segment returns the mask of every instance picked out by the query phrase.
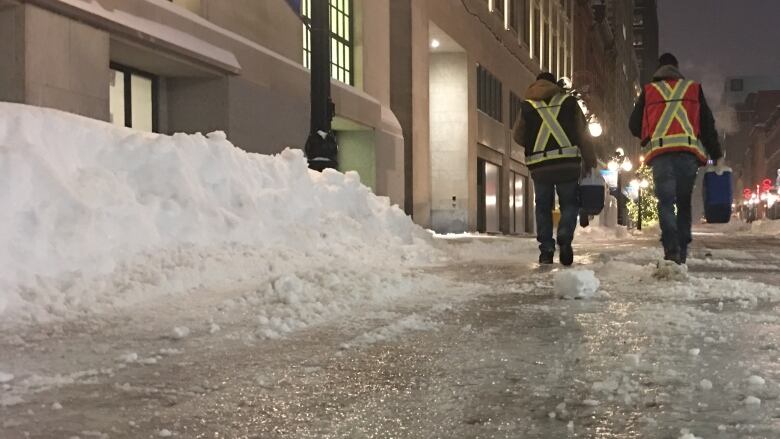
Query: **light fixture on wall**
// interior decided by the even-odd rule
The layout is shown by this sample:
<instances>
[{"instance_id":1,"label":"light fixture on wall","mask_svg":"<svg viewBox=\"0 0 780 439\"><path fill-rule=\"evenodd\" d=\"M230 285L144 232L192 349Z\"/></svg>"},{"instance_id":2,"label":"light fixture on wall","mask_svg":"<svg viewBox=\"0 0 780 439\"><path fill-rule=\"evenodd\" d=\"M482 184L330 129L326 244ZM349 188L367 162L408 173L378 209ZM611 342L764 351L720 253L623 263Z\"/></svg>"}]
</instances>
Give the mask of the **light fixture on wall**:
<instances>
[{"instance_id":1,"label":"light fixture on wall","mask_svg":"<svg viewBox=\"0 0 780 439\"><path fill-rule=\"evenodd\" d=\"M441 44L439 40L434 38L434 39L431 40L431 48L435 49L439 48Z\"/></svg>"}]
</instances>

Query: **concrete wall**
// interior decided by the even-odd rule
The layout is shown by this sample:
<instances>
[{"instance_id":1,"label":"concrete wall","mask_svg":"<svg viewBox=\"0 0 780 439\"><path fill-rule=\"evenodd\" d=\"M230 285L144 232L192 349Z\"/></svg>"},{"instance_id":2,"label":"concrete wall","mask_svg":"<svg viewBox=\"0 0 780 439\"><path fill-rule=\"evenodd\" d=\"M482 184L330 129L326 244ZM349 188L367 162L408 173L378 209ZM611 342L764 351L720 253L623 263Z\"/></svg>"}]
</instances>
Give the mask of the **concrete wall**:
<instances>
[{"instance_id":1,"label":"concrete wall","mask_svg":"<svg viewBox=\"0 0 780 439\"><path fill-rule=\"evenodd\" d=\"M20 5L0 10L0 67L0 99L9 101L54 108L102 120L109 120L109 39L108 34L92 27L31 5Z\"/></svg>"},{"instance_id":2,"label":"concrete wall","mask_svg":"<svg viewBox=\"0 0 780 439\"><path fill-rule=\"evenodd\" d=\"M232 31L264 46L292 60L302 62L302 24L300 20L284 1L230 0L201 0L200 14L205 18L216 25Z\"/></svg>"},{"instance_id":3,"label":"concrete wall","mask_svg":"<svg viewBox=\"0 0 780 439\"><path fill-rule=\"evenodd\" d=\"M431 194L431 224L434 230L444 233L461 233L468 230L468 208L470 203L468 173L468 111L468 77L469 65L466 53L441 53L430 56L430 144L432 189Z\"/></svg>"},{"instance_id":4,"label":"concrete wall","mask_svg":"<svg viewBox=\"0 0 780 439\"><path fill-rule=\"evenodd\" d=\"M469 230L477 230L477 200L478 118L476 108L476 63L483 65L502 81L504 89L504 106L503 137L509 134L509 90L521 97L538 72L538 61L530 58L528 48L518 41L518 34L505 29L498 15L489 12L485 0L430 0L426 1L394 0L391 4L391 105L403 128L407 166L406 173L407 195L407 211L413 214L415 222L430 227L433 208L431 132L429 92L430 78L430 55L429 24L433 24L455 40L456 44L463 48L468 57L468 146L467 162ZM508 199L502 195L502 230L508 230ZM507 149L497 163L506 169L512 158ZM507 189L507 172L502 172L502 191Z\"/></svg>"}]
</instances>

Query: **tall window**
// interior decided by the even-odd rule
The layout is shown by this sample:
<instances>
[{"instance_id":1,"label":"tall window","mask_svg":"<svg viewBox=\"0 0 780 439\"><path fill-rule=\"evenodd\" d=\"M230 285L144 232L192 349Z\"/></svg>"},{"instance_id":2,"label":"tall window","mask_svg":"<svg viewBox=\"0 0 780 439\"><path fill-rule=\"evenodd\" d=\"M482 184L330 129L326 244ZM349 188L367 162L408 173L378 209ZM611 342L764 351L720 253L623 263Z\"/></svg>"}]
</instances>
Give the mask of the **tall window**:
<instances>
[{"instance_id":1,"label":"tall window","mask_svg":"<svg viewBox=\"0 0 780 439\"><path fill-rule=\"evenodd\" d=\"M491 73L481 65L477 65L477 106L479 110L501 123L503 119L502 104L502 83Z\"/></svg>"},{"instance_id":2,"label":"tall window","mask_svg":"<svg viewBox=\"0 0 780 439\"><path fill-rule=\"evenodd\" d=\"M354 26L353 21L354 13L352 0L330 0L330 8L331 54L331 76L335 79L350 85L354 85ZM303 0L301 6L304 23L303 30L303 63L306 68L311 68L311 33L309 28L311 13L311 0Z\"/></svg>"},{"instance_id":3,"label":"tall window","mask_svg":"<svg viewBox=\"0 0 780 439\"><path fill-rule=\"evenodd\" d=\"M134 128L142 131L157 132L157 114L158 110L157 97L157 78L150 74L117 64L111 63L111 75L109 101L111 122L115 125Z\"/></svg>"},{"instance_id":4,"label":"tall window","mask_svg":"<svg viewBox=\"0 0 780 439\"><path fill-rule=\"evenodd\" d=\"M505 8L504 0L494 0L494 8L495 10L499 15L503 17L505 12L504 10Z\"/></svg>"},{"instance_id":5,"label":"tall window","mask_svg":"<svg viewBox=\"0 0 780 439\"><path fill-rule=\"evenodd\" d=\"M518 118L521 114L521 107L524 100L513 92L510 92L510 127L513 128Z\"/></svg>"},{"instance_id":6,"label":"tall window","mask_svg":"<svg viewBox=\"0 0 780 439\"><path fill-rule=\"evenodd\" d=\"M512 29L519 33L524 31L524 40L527 44L528 37L526 35L528 26L527 19L527 0L512 0L510 4L511 8L510 13L510 18L509 22Z\"/></svg>"}]
</instances>

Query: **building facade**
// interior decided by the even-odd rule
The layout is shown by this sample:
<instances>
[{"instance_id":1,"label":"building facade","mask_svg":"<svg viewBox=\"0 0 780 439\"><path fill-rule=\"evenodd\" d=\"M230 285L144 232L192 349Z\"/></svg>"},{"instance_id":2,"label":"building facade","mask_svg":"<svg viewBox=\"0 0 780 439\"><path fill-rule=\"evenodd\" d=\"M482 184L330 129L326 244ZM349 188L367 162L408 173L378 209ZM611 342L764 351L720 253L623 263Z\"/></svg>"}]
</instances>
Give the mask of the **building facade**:
<instances>
[{"instance_id":1,"label":"building facade","mask_svg":"<svg viewBox=\"0 0 780 439\"><path fill-rule=\"evenodd\" d=\"M524 233L533 231L533 194L522 147L513 142L511 133L524 93L540 71L548 70L559 76L571 76L573 69L573 0L393 0L391 6L391 56L392 108L403 128L405 142L407 211L412 214L416 222L440 232L459 232L470 230L498 233Z\"/></svg>"},{"instance_id":2,"label":"building facade","mask_svg":"<svg viewBox=\"0 0 780 439\"><path fill-rule=\"evenodd\" d=\"M599 19L595 0L330 0L333 94L337 112L334 125L340 147L340 170L358 170L364 183L406 209L420 225L442 232L483 231L493 233L521 234L534 232L533 190L522 147L513 141L512 132L525 91L540 71L591 82L593 105L605 122L604 151L626 146L626 123L638 75L630 34L633 6L620 6L618 1L605 3ZM225 131L233 143L247 151L268 154L304 145L309 131L310 74L309 0L301 0L301 11L293 11L285 0L0 0L0 100L55 108L133 128L161 133ZM589 12L585 22L577 23L583 4Z\"/></svg>"},{"instance_id":3,"label":"building facade","mask_svg":"<svg viewBox=\"0 0 780 439\"><path fill-rule=\"evenodd\" d=\"M633 47L633 2L613 0L577 0L574 11L575 43L573 73L573 86L580 91L591 114L602 126L603 133L596 141L601 157L607 160L619 148L623 149L628 157L636 164L641 154L639 141L632 136L628 128L628 121L637 97L641 91L638 62Z\"/></svg>"},{"instance_id":4,"label":"building facade","mask_svg":"<svg viewBox=\"0 0 780 439\"><path fill-rule=\"evenodd\" d=\"M0 100L55 108L133 128L160 133L225 131L234 144L248 151L268 154L304 145L309 131L310 76L307 68L309 43L305 24L309 1L302 1L303 20L284 0L96 0L0 0ZM404 205L404 146L401 127L390 109L390 0L331 0L333 27L333 97L338 112L333 124L341 147L339 159L343 170L357 170L366 184L400 205Z\"/></svg>"},{"instance_id":5,"label":"building facade","mask_svg":"<svg viewBox=\"0 0 780 439\"><path fill-rule=\"evenodd\" d=\"M646 84L652 81L653 76L658 66L659 50L659 25L657 0L635 0L635 4L633 20L633 26L634 32L633 39L633 43L637 58L641 84Z\"/></svg>"},{"instance_id":6,"label":"building facade","mask_svg":"<svg viewBox=\"0 0 780 439\"><path fill-rule=\"evenodd\" d=\"M723 132L723 147L729 164L734 171L735 193L740 193L747 188L752 190L764 180L768 178L774 181L780 168L780 132L777 121L780 114L780 76L740 76L726 78L721 104L734 108L736 115L735 128Z\"/></svg>"}]
</instances>

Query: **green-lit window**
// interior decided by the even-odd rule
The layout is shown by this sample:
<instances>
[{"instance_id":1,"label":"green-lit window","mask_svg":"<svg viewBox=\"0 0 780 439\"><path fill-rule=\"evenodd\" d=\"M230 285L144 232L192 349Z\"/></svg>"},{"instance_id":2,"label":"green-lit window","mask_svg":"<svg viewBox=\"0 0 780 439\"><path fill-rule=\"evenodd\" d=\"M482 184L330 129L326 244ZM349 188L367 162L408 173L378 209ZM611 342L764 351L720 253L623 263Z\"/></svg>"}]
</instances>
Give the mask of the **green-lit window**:
<instances>
[{"instance_id":1,"label":"green-lit window","mask_svg":"<svg viewBox=\"0 0 780 439\"><path fill-rule=\"evenodd\" d=\"M330 0L331 59L331 72L333 78L350 85L354 83L353 13L352 0ZM305 24L303 28L303 63L306 68L311 68L311 33L309 28L311 11L311 0L302 0L302 14Z\"/></svg>"}]
</instances>

